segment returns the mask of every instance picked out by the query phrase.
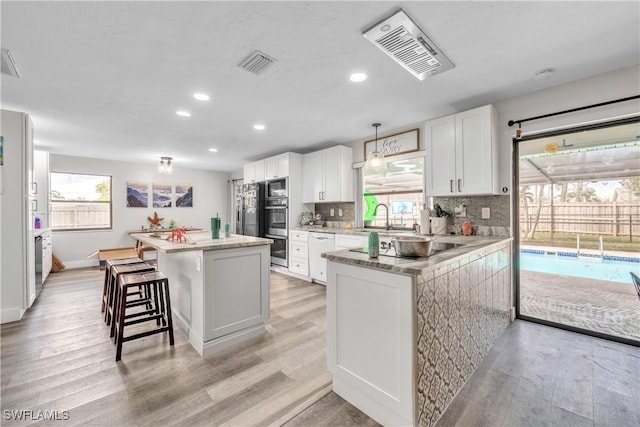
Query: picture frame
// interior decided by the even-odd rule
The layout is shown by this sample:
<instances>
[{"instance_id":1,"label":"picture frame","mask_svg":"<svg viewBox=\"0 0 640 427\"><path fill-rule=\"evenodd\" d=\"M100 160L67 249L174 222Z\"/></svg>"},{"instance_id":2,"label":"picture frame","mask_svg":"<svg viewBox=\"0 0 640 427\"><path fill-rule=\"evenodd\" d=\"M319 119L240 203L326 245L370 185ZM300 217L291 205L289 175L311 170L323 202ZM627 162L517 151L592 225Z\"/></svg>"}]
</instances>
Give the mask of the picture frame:
<instances>
[{"instance_id":1,"label":"picture frame","mask_svg":"<svg viewBox=\"0 0 640 427\"><path fill-rule=\"evenodd\" d=\"M136 181L127 181L126 184L127 207L131 207L138 208L138 207L147 208L149 195L148 188L148 183L144 182Z\"/></svg>"},{"instance_id":2,"label":"picture frame","mask_svg":"<svg viewBox=\"0 0 640 427\"><path fill-rule=\"evenodd\" d=\"M193 186L190 184L175 184L175 207L193 207Z\"/></svg>"},{"instance_id":3,"label":"picture frame","mask_svg":"<svg viewBox=\"0 0 640 427\"><path fill-rule=\"evenodd\" d=\"M419 128L415 128L410 130L377 138L377 144L378 151L386 157L390 157L420 150L419 149ZM370 154L376 149L376 139L364 141L364 158L367 159Z\"/></svg>"},{"instance_id":4,"label":"picture frame","mask_svg":"<svg viewBox=\"0 0 640 427\"><path fill-rule=\"evenodd\" d=\"M172 208L173 198L172 184L159 182L154 182L152 185L152 206L155 208Z\"/></svg>"}]
</instances>

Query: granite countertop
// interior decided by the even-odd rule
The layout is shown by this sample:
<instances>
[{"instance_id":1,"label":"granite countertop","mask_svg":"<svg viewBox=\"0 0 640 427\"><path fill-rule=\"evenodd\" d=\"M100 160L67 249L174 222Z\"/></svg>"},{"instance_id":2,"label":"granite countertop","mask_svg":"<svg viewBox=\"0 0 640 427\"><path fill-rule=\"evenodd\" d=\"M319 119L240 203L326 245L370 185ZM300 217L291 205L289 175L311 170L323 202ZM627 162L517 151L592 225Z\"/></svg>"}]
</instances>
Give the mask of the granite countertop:
<instances>
[{"instance_id":1,"label":"granite countertop","mask_svg":"<svg viewBox=\"0 0 640 427\"><path fill-rule=\"evenodd\" d=\"M247 247L266 245L272 244L274 240L263 238L233 234L229 237L222 237L219 239L212 239L210 230L204 230L197 232L189 232L188 235L195 243L182 243L172 242L165 239L171 233L157 233L159 237L152 237L150 233L136 233L131 235L134 239L139 240L145 244L167 253L198 250L220 250Z\"/></svg>"},{"instance_id":2,"label":"granite countertop","mask_svg":"<svg viewBox=\"0 0 640 427\"><path fill-rule=\"evenodd\" d=\"M351 234L355 235L368 236L370 231L376 231L382 236L388 236L400 234L414 234L412 230L391 230L387 231L382 229L373 229L351 228L329 227L300 226L299 226L290 228L290 230L324 233L335 234Z\"/></svg>"},{"instance_id":3,"label":"granite countertop","mask_svg":"<svg viewBox=\"0 0 640 427\"><path fill-rule=\"evenodd\" d=\"M461 244L461 246L441 252L421 260L408 259L381 255L376 259L369 258L368 254L346 250L323 253L322 257L330 261L382 270L405 275L415 276L447 266L467 256L484 255L484 249L512 240L512 238L496 237L443 235L430 237L437 242Z\"/></svg>"},{"instance_id":4,"label":"granite countertop","mask_svg":"<svg viewBox=\"0 0 640 427\"><path fill-rule=\"evenodd\" d=\"M49 228L42 228L40 229L34 229L34 237L40 236L41 235L46 232L50 232L52 230Z\"/></svg>"}]
</instances>

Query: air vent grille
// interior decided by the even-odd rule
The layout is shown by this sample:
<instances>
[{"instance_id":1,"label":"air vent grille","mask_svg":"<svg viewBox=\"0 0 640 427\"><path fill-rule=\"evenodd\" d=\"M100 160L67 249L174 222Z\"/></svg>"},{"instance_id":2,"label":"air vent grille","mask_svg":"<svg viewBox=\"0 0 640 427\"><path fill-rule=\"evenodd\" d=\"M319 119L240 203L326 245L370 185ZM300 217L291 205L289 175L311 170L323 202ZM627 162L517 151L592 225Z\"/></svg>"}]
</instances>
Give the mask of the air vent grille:
<instances>
[{"instance_id":1,"label":"air vent grille","mask_svg":"<svg viewBox=\"0 0 640 427\"><path fill-rule=\"evenodd\" d=\"M275 59L257 50L247 56L239 65L242 68L254 74L258 75L263 73L269 67L275 62Z\"/></svg>"},{"instance_id":2,"label":"air vent grille","mask_svg":"<svg viewBox=\"0 0 640 427\"><path fill-rule=\"evenodd\" d=\"M1 73L13 76L20 79L20 76L10 51L8 49L2 48L1 51Z\"/></svg>"},{"instance_id":3,"label":"air vent grille","mask_svg":"<svg viewBox=\"0 0 640 427\"><path fill-rule=\"evenodd\" d=\"M364 32L363 36L369 40L418 79L423 80L427 77L455 68L455 66L406 14L400 10Z\"/></svg>"}]
</instances>

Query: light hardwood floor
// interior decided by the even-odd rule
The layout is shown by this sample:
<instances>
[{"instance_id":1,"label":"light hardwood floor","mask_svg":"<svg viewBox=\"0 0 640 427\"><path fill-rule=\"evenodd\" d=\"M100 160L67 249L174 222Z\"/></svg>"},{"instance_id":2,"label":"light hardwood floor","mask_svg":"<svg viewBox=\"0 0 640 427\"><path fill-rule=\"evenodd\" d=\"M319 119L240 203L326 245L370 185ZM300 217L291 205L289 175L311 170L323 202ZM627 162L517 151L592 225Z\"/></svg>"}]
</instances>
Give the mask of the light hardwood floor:
<instances>
[{"instance_id":1,"label":"light hardwood floor","mask_svg":"<svg viewBox=\"0 0 640 427\"><path fill-rule=\"evenodd\" d=\"M96 269L68 270L51 276L38 300L21 321L1 326L0 366L2 425L126 426L145 425L217 426L222 425L351 426L376 424L373 420L330 391L331 378L326 368L325 316L325 287L272 272L271 315L265 334L207 357L200 357L177 329L175 347L169 347L167 337L160 334L124 344L122 362L115 363L115 348L99 313L103 273ZM499 340L438 422L438 426L640 426L640 348L616 343L527 322L516 321ZM34 418L43 411L59 411L53 415L70 417L65 421L16 421L8 411L31 410Z\"/></svg>"},{"instance_id":2,"label":"light hardwood floor","mask_svg":"<svg viewBox=\"0 0 640 427\"><path fill-rule=\"evenodd\" d=\"M59 411L58 417L69 416L63 425L208 425L281 425L330 392L331 377L326 367L326 341L325 287L275 273L271 277L271 315L265 334L206 357L200 357L177 328L175 346L170 348L166 333L124 343L122 361L115 363L115 349L100 313L103 272L96 269L81 269L52 274L35 304L20 321L2 326L1 347L2 425L30 424L7 418L7 410L31 410L34 418L42 411ZM344 416L341 422L349 424Z\"/></svg>"}]
</instances>

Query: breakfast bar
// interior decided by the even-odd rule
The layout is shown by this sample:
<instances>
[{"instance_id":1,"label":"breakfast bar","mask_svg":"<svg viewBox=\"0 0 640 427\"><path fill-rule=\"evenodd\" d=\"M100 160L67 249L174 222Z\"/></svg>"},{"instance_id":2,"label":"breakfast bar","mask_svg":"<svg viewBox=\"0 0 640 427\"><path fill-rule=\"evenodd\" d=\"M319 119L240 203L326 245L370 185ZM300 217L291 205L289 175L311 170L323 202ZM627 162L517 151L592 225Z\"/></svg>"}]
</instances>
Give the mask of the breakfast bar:
<instances>
[{"instance_id":1,"label":"breakfast bar","mask_svg":"<svg viewBox=\"0 0 640 427\"><path fill-rule=\"evenodd\" d=\"M270 299L270 245L272 241L268 239L233 234L219 239L211 239L211 231L188 232L189 243L170 241L168 233L137 233L130 236L144 244L155 248L158 252L158 267L169 279L174 322L185 332L189 341L200 355L206 355L222 347L262 333L269 315Z\"/></svg>"},{"instance_id":2,"label":"breakfast bar","mask_svg":"<svg viewBox=\"0 0 640 427\"><path fill-rule=\"evenodd\" d=\"M344 250L323 254L327 261L327 350L328 366L333 375L333 391L383 425L410 425L433 426L510 322L511 294L511 267L510 262L511 238L493 238L477 236L437 236L436 242L446 249L425 258L411 259L385 255L383 250L378 258L371 258L360 249Z\"/></svg>"}]
</instances>

